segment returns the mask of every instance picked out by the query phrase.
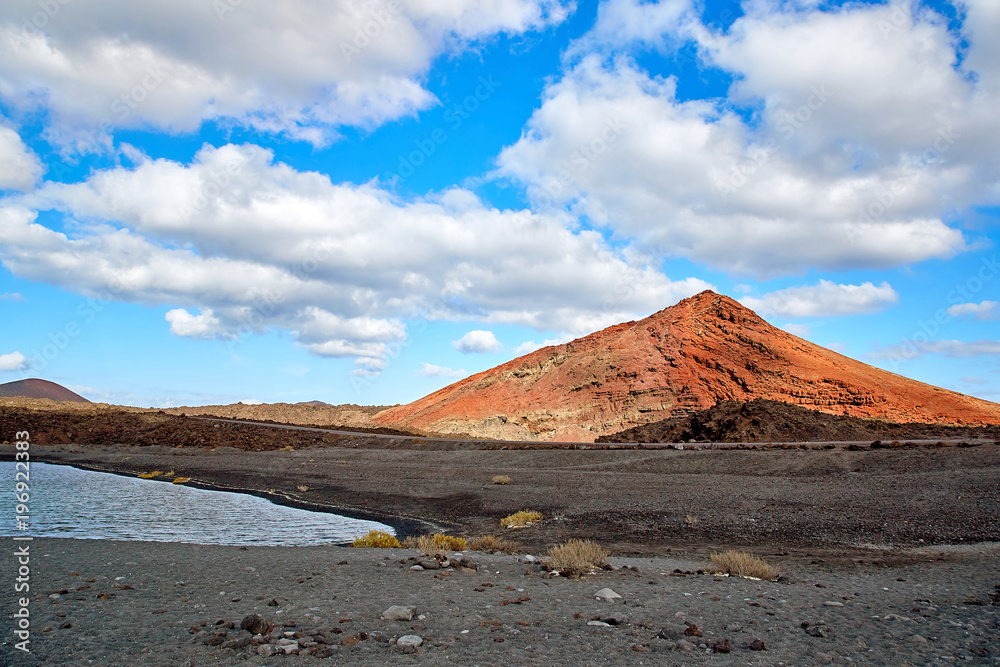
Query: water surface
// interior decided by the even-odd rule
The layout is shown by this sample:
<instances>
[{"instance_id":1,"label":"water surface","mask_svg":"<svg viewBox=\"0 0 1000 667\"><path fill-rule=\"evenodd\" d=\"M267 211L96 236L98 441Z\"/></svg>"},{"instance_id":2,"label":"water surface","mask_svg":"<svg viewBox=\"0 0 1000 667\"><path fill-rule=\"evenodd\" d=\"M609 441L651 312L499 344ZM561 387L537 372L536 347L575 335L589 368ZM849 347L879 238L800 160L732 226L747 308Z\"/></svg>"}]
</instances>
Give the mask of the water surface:
<instances>
[{"instance_id":1,"label":"water surface","mask_svg":"<svg viewBox=\"0 0 1000 667\"><path fill-rule=\"evenodd\" d=\"M4 499L0 536L21 535L86 539L135 540L221 545L309 546L349 541L374 529L395 533L392 528L380 523L279 505L267 499L240 493L205 490L157 480L145 480L107 473L82 470L68 466L32 462L30 466L30 521L28 530L21 531L15 526L15 462L0 462L0 486Z\"/></svg>"}]
</instances>

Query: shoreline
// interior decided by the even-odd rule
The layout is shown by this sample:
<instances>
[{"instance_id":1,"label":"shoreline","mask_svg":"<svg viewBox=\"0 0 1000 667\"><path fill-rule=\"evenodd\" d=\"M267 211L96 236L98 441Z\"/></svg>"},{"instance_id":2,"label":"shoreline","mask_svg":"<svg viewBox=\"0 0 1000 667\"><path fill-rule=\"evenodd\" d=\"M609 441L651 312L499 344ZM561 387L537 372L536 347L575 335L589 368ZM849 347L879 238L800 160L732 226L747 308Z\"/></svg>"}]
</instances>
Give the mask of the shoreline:
<instances>
[{"instance_id":1,"label":"shoreline","mask_svg":"<svg viewBox=\"0 0 1000 667\"><path fill-rule=\"evenodd\" d=\"M402 536L444 531L468 537L501 531L498 519L520 509L540 510L546 520L513 535L530 549L541 550L570 538L590 538L621 555L654 555L735 547L759 552L786 552L878 560L897 550L924 545L1000 542L1000 447L857 451L840 448L829 450L428 450L325 446L286 451L249 452L225 447L101 446L34 445L32 460L130 476L155 469L174 470L199 488L245 493L290 506L387 523ZM491 484L492 475L502 473L512 477L509 485ZM14 447L0 445L0 459L11 460Z\"/></svg>"}]
</instances>

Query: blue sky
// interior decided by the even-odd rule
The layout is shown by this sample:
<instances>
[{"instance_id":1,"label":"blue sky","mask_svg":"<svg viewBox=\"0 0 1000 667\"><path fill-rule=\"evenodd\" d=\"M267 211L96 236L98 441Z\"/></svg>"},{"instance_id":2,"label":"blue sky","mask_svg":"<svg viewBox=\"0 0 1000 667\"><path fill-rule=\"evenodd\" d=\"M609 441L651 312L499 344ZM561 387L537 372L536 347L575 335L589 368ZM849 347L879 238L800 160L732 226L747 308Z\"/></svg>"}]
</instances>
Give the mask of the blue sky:
<instances>
[{"instance_id":1,"label":"blue sky","mask_svg":"<svg viewBox=\"0 0 1000 667\"><path fill-rule=\"evenodd\" d=\"M794 334L897 373L994 401L1000 399L1000 268L996 246L1000 208L1000 8L991 0L845 3L808 0L703 0L571 2L556 0L372 0L343 2L15 0L0 7L0 309L7 324L0 339L0 382L36 376L62 383L95 400L149 406L320 400L335 403L403 403L536 348L649 314L707 288L728 294Z\"/></svg>"}]
</instances>

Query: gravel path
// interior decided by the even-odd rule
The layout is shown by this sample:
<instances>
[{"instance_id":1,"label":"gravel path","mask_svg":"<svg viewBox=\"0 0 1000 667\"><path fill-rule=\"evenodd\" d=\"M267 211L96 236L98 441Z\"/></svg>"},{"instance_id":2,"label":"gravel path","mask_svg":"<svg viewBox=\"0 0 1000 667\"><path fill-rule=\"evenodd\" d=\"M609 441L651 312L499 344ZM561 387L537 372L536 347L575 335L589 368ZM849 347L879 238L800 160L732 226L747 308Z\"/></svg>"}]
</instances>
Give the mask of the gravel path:
<instances>
[{"instance_id":1,"label":"gravel path","mask_svg":"<svg viewBox=\"0 0 1000 667\"><path fill-rule=\"evenodd\" d=\"M322 665L324 659L309 655L262 657L254 644L235 648L206 645L221 631L224 641L246 643L252 634L238 629L243 618L255 613L276 625L276 636L287 631L301 648L342 664L587 665L751 664L756 665L802 664L917 665L949 663L1000 665L1000 545L980 545L954 550L926 549L913 564L892 567L850 566L772 557L785 576L782 584L693 573L702 563L692 559L610 559L618 569L580 579L548 578L522 556L466 554L479 570L410 570L416 551L352 549L343 547L247 548L85 540L38 539L32 543L31 655L16 652L5 632L1 663L7 665ZM392 605L414 606L412 621L380 620L381 613ZM416 634L423 642L413 655L404 654L396 639ZM617 602L596 601L593 594L608 586L623 597ZM6 585L1 602L6 611L15 603ZM726 641L731 653L713 653L711 647ZM10 558L4 558L4 578L11 577ZM753 640L761 640L765 650L750 650Z\"/></svg>"}]
</instances>

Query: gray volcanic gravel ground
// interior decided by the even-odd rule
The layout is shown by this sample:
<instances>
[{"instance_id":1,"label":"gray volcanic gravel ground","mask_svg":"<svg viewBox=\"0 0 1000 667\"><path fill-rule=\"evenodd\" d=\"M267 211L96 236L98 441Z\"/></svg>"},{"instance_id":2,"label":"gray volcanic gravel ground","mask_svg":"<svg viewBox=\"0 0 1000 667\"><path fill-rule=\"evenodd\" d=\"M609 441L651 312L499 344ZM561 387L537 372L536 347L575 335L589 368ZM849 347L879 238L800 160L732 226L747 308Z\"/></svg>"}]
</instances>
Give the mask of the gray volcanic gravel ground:
<instances>
[{"instance_id":1,"label":"gray volcanic gravel ground","mask_svg":"<svg viewBox=\"0 0 1000 667\"><path fill-rule=\"evenodd\" d=\"M254 612L307 642L323 639L315 648L329 653L333 664L587 665L754 664L1000 664L999 550L997 544L926 552L922 556L942 559L889 568L842 566L772 558L789 579L781 583L673 572L699 568L700 561L676 559L611 559L620 569L576 580L546 578L520 556L467 554L479 571L410 570L411 549L374 550L337 547L248 548L82 540L38 539L33 544L32 654L13 652L8 632L4 634L3 665L323 665L324 659L302 655L261 657L253 645L235 649L204 644L213 633L225 631L227 640L251 637L239 628L241 619ZM415 606L417 616L411 621L380 621L380 613L394 604ZM405 655L393 640L408 633L424 640L416 654ZM597 601L593 594L606 586L621 594L622 601ZM726 639L732 651L727 654L711 653L711 646ZM703 636L685 636L686 622L695 624ZM3 588L4 609L13 604L8 586ZM748 647L757 638L766 648L755 652ZM596 618L610 626L587 625Z\"/></svg>"},{"instance_id":2,"label":"gray volcanic gravel ground","mask_svg":"<svg viewBox=\"0 0 1000 667\"><path fill-rule=\"evenodd\" d=\"M396 525L403 532L426 532L436 526L457 534L474 535L497 531L500 518L525 507L541 511L547 520L518 536L530 548L542 549L569 538L594 538L618 554L666 554L677 548L730 546L815 550L1000 541L1000 447L992 443L972 448L929 448L852 451L843 446L832 449L737 451L611 450L434 450L309 447L293 451L246 452L225 447L176 449L157 446L35 446L32 459L68 463L128 474L167 469L213 487L253 490L276 498L360 515ZM511 476L509 485L495 485L490 482L497 473ZM10 446L0 448L0 456L14 452Z\"/></svg>"}]
</instances>

